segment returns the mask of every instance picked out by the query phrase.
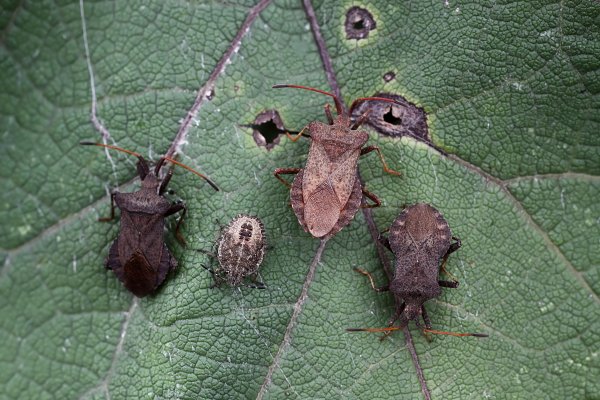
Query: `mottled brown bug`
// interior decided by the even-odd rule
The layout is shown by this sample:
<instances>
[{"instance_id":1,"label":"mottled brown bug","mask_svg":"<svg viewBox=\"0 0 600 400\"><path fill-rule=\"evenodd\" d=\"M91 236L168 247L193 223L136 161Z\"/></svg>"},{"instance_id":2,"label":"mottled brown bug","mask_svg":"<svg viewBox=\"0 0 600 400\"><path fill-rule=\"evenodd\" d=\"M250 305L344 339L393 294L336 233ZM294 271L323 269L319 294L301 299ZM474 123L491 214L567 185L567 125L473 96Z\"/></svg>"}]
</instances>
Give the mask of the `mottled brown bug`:
<instances>
[{"instance_id":1,"label":"mottled brown bug","mask_svg":"<svg viewBox=\"0 0 600 400\"><path fill-rule=\"evenodd\" d=\"M394 99L373 97L356 99L352 104L348 113L344 112L341 101L333 94L309 87L294 85L275 85L274 88L282 88L286 87L304 89L331 96L334 100L338 116L333 118L329 105L324 106L329 125L316 121L310 122L296 137L288 136L294 142L308 129L311 144L305 168L279 168L274 171L274 176L287 186L291 186L279 175L286 174L297 174L293 182L290 195L292 207L302 228L316 238L332 237L350 222L362 204L363 194L375 203L364 207L376 207L381 204L380 200L362 187L358 174L358 158L373 151L378 153L385 172L396 175L401 173L389 169L378 146L363 147L369 138L369 133L356 129L368 118L369 110L352 122L350 116L355 106L361 102L369 100L375 100L395 103Z\"/></svg>"},{"instance_id":2,"label":"mottled brown bug","mask_svg":"<svg viewBox=\"0 0 600 400\"><path fill-rule=\"evenodd\" d=\"M419 203L405 208L393 222L389 231L389 237L380 239L382 243L396 255L395 266L395 272L391 284L381 287L376 287L370 273L361 269L355 269L369 278L372 288L378 292L391 291L395 298L396 308L387 328L371 328L347 329L351 331L386 332L404 328L412 319L422 331L438 334L446 334L456 336L468 336L487 337L487 334L473 333L459 333L431 330L431 323L424 306L425 302L440 295L442 287L454 288L458 287L458 281L447 281L439 280L440 270L446 272L445 265L449 255L460 248L461 244L460 240L452 236L448 223L440 213L433 207L427 204ZM399 319L400 327L391 326ZM420 317L424 322L424 329L421 324Z\"/></svg>"},{"instance_id":3,"label":"mottled brown bug","mask_svg":"<svg viewBox=\"0 0 600 400\"><path fill-rule=\"evenodd\" d=\"M171 168L164 179L159 179L159 172L166 161L182 166L206 180L215 190L219 190L215 184L206 177L187 166L167 157L162 157L155 166L154 171L150 169L147 162L140 154L114 146L91 142L79 142L83 145L93 145L120 151L138 157L137 170L141 180L141 187L138 191L131 193L112 192L111 197L111 212L110 217L98 219L103 222L114 220L115 214L115 204L121 211L120 230L117 239L113 242L106 260L106 268L112 270L125 287L137 297L143 297L154 292L164 281L168 273L178 266L177 260L172 256L164 242L164 222L166 217L178 212L182 213L175 230L176 237L185 245L183 238L178 232L187 210L183 203L172 203L163 196L173 173Z\"/></svg>"},{"instance_id":4,"label":"mottled brown bug","mask_svg":"<svg viewBox=\"0 0 600 400\"><path fill-rule=\"evenodd\" d=\"M229 285L236 286L243 284L244 278L254 275L253 284L247 286L259 288L265 288L264 283L255 281L258 270L263 260L266 251L267 243L264 225L258 217L243 214L239 214L224 228L217 242L217 251L216 256L212 254L208 253L210 255L217 258L219 266L215 271L205 266L213 275L215 279L215 285L217 286L226 281Z\"/></svg>"}]
</instances>

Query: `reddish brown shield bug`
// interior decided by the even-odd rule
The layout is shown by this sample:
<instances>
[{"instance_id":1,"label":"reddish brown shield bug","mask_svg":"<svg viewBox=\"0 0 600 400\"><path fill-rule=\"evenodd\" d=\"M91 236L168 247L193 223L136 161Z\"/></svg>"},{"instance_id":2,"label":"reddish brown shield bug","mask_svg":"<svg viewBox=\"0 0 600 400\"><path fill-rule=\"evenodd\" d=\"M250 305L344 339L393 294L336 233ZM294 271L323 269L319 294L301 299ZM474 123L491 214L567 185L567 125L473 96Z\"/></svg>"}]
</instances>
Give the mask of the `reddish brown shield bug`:
<instances>
[{"instance_id":1,"label":"reddish brown shield bug","mask_svg":"<svg viewBox=\"0 0 600 400\"><path fill-rule=\"evenodd\" d=\"M396 308L387 328L370 328L348 329L348 331L389 332L400 329L407 325L409 321L414 320L417 326L425 332L458 336L466 336L487 337L487 334L475 333L460 333L432 330L431 323L424 306L425 302L440 295L442 287L454 288L458 287L458 281L447 281L439 280L439 274L440 270L447 273L445 266L449 255L461 247L460 240L452 236L448 223L436 209L427 204L420 203L405 208L392 224L389 231L389 237L380 239L382 243L392 251L396 257L395 264L395 273L391 284L381 287L376 287L370 273L361 269L355 269L360 273L365 275L369 278L372 288L378 292L391 291L395 298ZM399 319L401 325L397 327L392 326ZM421 324L420 317L424 322L424 329Z\"/></svg>"},{"instance_id":2,"label":"reddish brown shield bug","mask_svg":"<svg viewBox=\"0 0 600 400\"><path fill-rule=\"evenodd\" d=\"M159 179L159 172L166 161L184 167L207 181L215 190L219 190L211 180L187 166L167 157L161 157L154 169L150 169L148 163L140 154L114 146L91 142L79 142L83 145L94 145L119 151L138 157L137 169L141 182L141 187L138 191L130 193L112 192L111 197L111 217L98 219L104 222L114 219L115 204L121 210L120 231L118 236L111 246L105 268L112 270L128 290L138 297L143 297L154 292L164 281L168 272L177 268L177 260L172 256L163 240L164 222L166 217L181 211L182 213L175 230L177 238L185 245L185 241L178 231L186 213L186 206L181 203L172 203L163 196L173 173L171 168L163 180Z\"/></svg>"},{"instance_id":3,"label":"reddish brown shield bug","mask_svg":"<svg viewBox=\"0 0 600 400\"><path fill-rule=\"evenodd\" d=\"M291 205L303 229L318 238L330 237L338 232L351 221L361 205L363 194L375 203L364 207L377 207L382 203L375 195L362 188L357 169L358 158L373 151L377 152L381 160L385 172L396 175L401 175L388 167L379 148L375 146L363 147L369 138L368 132L356 129L368 118L368 110L353 123L349 117L356 105L366 100L377 100L395 103L394 99L373 97L356 99L352 104L348 113L344 112L340 99L331 93L308 87L295 85L274 85L273 88L296 88L308 90L330 96L334 99L337 115L334 120L328 103L325 107L325 112L329 125L316 121L310 122L296 137L288 136L292 141L296 141L307 129L312 140L305 168L279 168L274 171L274 175L287 186L291 185L279 175L286 174L297 174L291 186Z\"/></svg>"},{"instance_id":4,"label":"reddish brown shield bug","mask_svg":"<svg viewBox=\"0 0 600 400\"><path fill-rule=\"evenodd\" d=\"M246 277L256 275L265 255L267 244L264 225L258 217L242 214L235 217L223 230L217 242L217 255L202 251L218 259L219 266L215 271L203 265L203 266L212 273L215 279L215 285L219 286L223 281L232 286L240 286ZM265 285L260 281L246 286L264 289Z\"/></svg>"}]
</instances>

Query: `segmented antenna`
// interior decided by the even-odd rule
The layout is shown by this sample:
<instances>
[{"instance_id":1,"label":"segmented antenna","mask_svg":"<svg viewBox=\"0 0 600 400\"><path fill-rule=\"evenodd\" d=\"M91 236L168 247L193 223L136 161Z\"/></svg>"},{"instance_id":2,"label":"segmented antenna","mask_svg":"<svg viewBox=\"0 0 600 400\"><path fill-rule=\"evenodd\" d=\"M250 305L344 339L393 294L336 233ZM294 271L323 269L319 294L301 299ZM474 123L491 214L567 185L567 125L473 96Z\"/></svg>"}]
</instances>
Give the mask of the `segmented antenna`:
<instances>
[{"instance_id":1,"label":"segmented antenna","mask_svg":"<svg viewBox=\"0 0 600 400\"><path fill-rule=\"evenodd\" d=\"M162 160L165 160L184 168L189 171L195 174L205 180L211 187L217 191L219 191L219 189L214 182L213 182L206 176L200 173L188 166L173 159L169 157L163 156L157 165L162 165ZM79 145L92 145L106 148L118 151L135 156L139 158L143 158L140 154L123 148L111 145L99 143L88 141L81 141ZM158 171L155 172L158 173Z\"/></svg>"}]
</instances>

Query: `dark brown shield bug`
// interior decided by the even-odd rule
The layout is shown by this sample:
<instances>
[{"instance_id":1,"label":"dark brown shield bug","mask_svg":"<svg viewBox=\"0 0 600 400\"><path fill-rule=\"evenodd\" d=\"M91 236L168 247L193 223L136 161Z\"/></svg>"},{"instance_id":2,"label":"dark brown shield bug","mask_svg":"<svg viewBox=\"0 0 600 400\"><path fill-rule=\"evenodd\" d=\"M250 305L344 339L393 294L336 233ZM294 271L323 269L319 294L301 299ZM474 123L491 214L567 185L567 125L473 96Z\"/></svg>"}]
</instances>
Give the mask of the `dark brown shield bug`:
<instances>
[{"instance_id":1,"label":"dark brown shield bug","mask_svg":"<svg viewBox=\"0 0 600 400\"><path fill-rule=\"evenodd\" d=\"M265 284L256 281L256 275L265 255L267 243L264 226L262 222L258 217L239 213L229 224L223 228L217 243L217 255L206 253L218 259L219 267L214 270L204 266L214 275L216 287L225 282L233 286L243 285L244 278L251 276L253 283L245 286L260 288L265 288Z\"/></svg>"},{"instance_id":2,"label":"dark brown shield bug","mask_svg":"<svg viewBox=\"0 0 600 400\"><path fill-rule=\"evenodd\" d=\"M395 254L395 272L392 282L388 285L376 288L371 274L361 269L355 269L360 273L365 275L369 278L372 288L378 292L391 291L395 298L396 310L389 322L389 328L371 328L347 329L351 331L386 332L401 329L412 320L425 332L458 336L468 336L487 337L487 334L473 333L459 333L433 330L428 315L424 306L425 302L440 295L442 287L454 288L458 287L458 282L439 280L440 270L447 273L445 266L449 255L460 248L461 244L460 240L452 236L448 223L441 214L433 207L427 204L419 203L405 208L393 222L389 230L389 237L380 239L382 243ZM399 327L392 326L397 320L401 321ZM421 317L424 322L424 327L420 324Z\"/></svg>"},{"instance_id":3,"label":"dark brown shield bug","mask_svg":"<svg viewBox=\"0 0 600 400\"><path fill-rule=\"evenodd\" d=\"M103 222L114 220L116 205L121 211L120 231L118 236L111 246L105 268L112 270L125 287L137 297L143 297L154 292L164 281L168 273L177 267L177 261L172 255L164 242L164 222L166 217L176 213L182 212L174 232L181 243L186 244L179 232L180 227L187 209L183 203L172 203L163 196L173 173L171 168L163 180L159 179L159 172L166 161L182 166L206 180L216 191L220 190L208 178L187 166L167 157L162 157L152 171L145 159L140 154L114 146L91 142L79 142L83 145L94 145L120 151L138 157L137 170L141 180L141 187L138 191L130 193L112 192L111 197L111 212L110 217L98 219Z\"/></svg>"}]
</instances>

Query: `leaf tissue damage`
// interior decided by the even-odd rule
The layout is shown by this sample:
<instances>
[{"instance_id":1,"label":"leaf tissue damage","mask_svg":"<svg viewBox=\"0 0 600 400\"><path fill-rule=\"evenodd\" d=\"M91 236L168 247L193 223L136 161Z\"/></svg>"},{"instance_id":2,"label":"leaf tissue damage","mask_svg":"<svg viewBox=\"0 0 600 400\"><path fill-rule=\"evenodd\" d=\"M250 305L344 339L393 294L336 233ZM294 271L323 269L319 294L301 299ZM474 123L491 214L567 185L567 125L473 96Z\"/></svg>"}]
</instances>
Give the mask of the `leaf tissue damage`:
<instances>
[{"instance_id":1,"label":"leaf tissue damage","mask_svg":"<svg viewBox=\"0 0 600 400\"><path fill-rule=\"evenodd\" d=\"M354 6L347 11L345 23L346 39L366 39L369 35L370 31L374 30L377 26L372 14L367 10L360 7Z\"/></svg>"},{"instance_id":2,"label":"leaf tissue damage","mask_svg":"<svg viewBox=\"0 0 600 400\"><path fill-rule=\"evenodd\" d=\"M352 119L358 118L369 109L372 110L364 123L367 124L383 135L395 137L409 136L429 143L431 142L428 131L427 120L427 115L423 109L408 101L404 97L395 94L379 92L372 96L377 97L387 98L395 100L397 104L373 100L366 101L354 109L352 113Z\"/></svg>"},{"instance_id":3,"label":"leaf tissue damage","mask_svg":"<svg viewBox=\"0 0 600 400\"><path fill-rule=\"evenodd\" d=\"M267 110L257 115L254 121L249 126L253 128L252 136L253 135L254 142L259 146L265 147L268 151L274 148L280 141L280 135L287 133L278 111L274 110Z\"/></svg>"}]
</instances>

